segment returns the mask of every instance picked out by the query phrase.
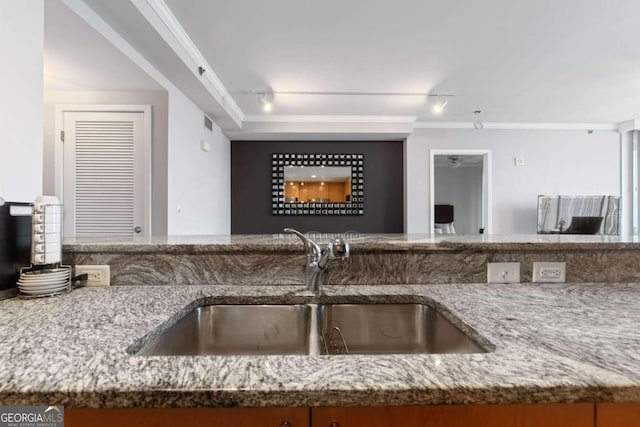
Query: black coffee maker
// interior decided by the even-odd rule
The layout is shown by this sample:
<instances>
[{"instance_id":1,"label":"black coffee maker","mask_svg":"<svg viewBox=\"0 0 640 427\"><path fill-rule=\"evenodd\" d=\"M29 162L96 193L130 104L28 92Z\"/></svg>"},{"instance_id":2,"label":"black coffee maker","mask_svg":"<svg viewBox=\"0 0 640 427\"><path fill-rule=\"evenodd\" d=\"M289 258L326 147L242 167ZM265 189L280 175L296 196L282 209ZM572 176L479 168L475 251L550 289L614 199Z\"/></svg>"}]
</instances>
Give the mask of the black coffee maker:
<instances>
[{"instance_id":1,"label":"black coffee maker","mask_svg":"<svg viewBox=\"0 0 640 427\"><path fill-rule=\"evenodd\" d=\"M16 283L19 277L20 268L30 265L31 238L32 228L32 203L6 202L0 197L0 299L6 299L17 295L18 291Z\"/></svg>"}]
</instances>

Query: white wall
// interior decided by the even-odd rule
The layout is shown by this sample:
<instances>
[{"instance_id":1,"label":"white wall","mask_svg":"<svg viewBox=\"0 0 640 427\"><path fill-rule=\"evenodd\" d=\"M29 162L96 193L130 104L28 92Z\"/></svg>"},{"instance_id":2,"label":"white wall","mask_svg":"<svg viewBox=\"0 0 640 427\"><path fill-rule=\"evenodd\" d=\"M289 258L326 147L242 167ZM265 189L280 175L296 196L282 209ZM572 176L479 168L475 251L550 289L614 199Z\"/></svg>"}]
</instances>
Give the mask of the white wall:
<instances>
[{"instance_id":1,"label":"white wall","mask_svg":"<svg viewBox=\"0 0 640 427\"><path fill-rule=\"evenodd\" d=\"M434 189L434 198L435 204L449 204L454 206L454 226L457 234L478 234L478 231L481 226L480 221L482 214L482 167L474 166L453 168L445 166L435 167L434 178L435 178Z\"/></svg>"},{"instance_id":2,"label":"white wall","mask_svg":"<svg viewBox=\"0 0 640 427\"><path fill-rule=\"evenodd\" d=\"M55 167L55 106L67 104L122 105L152 105L152 143L151 154L152 158L151 183L152 235L165 235L167 231L167 170L168 96L167 92L161 91L44 91L44 164L43 185L45 194L55 194L54 181Z\"/></svg>"},{"instance_id":3,"label":"white wall","mask_svg":"<svg viewBox=\"0 0 640 427\"><path fill-rule=\"evenodd\" d=\"M405 142L406 164L406 219L405 228L407 233L429 233L429 149L492 149L492 169L493 191L492 196L493 218L492 224L493 234L511 234L536 233L536 203L538 194L620 194L620 137L616 131L596 131L590 134L585 131L504 130L445 129L417 129ZM524 157L526 164L520 167L514 166L514 157Z\"/></svg>"},{"instance_id":4,"label":"white wall","mask_svg":"<svg viewBox=\"0 0 640 427\"><path fill-rule=\"evenodd\" d=\"M182 93L170 91L169 95L168 196L168 234L174 235L183 234L230 234L230 141L221 132L220 128L214 125L213 133L204 127L204 116L201 110ZM205 152L199 148L201 140L210 143L210 152Z\"/></svg>"},{"instance_id":5,"label":"white wall","mask_svg":"<svg viewBox=\"0 0 640 427\"><path fill-rule=\"evenodd\" d=\"M2 61L0 68L0 196L11 201L33 201L42 191L43 114L42 110L43 90L44 9L43 0L16 1L0 0L0 57Z\"/></svg>"}]
</instances>

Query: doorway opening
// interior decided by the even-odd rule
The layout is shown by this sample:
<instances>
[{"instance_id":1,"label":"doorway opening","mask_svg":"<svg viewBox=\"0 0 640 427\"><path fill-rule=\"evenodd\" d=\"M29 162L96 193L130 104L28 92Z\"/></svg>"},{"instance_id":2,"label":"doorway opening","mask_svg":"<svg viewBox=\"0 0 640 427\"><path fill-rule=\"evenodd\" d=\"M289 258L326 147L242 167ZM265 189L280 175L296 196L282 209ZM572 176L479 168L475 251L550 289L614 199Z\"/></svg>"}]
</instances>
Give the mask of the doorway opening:
<instances>
[{"instance_id":1,"label":"doorway opening","mask_svg":"<svg viewBox=\"0 0 640 427\"><path fill-rule=\"evenodd\" d=\"M490 234L492 226L491 191L491 150L485 149L431 149L430 154L430 207L429 228L431 234Z\"/></svg>"}]
</instances>

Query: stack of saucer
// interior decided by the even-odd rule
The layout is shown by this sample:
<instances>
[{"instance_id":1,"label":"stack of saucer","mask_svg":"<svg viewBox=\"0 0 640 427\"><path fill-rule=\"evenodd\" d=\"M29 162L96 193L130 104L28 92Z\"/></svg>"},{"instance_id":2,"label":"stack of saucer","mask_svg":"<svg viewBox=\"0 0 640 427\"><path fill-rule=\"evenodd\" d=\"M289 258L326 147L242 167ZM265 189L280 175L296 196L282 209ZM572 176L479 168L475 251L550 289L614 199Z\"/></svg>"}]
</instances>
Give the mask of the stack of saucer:
<instances>
[{"instance_id":1,"label":"stack of saucer","mask_svg":"<svg viewBox=\"0 0 640 427\"><path fill-rule=\"evenodd\" d=\"M21 271L20 277L17 283L19 290L23 295L36 297L39 296L47 296L70 290L71 268L69 267L61 266L57 268L35 270L31 269Z\"/></svg>"}]
</instances>

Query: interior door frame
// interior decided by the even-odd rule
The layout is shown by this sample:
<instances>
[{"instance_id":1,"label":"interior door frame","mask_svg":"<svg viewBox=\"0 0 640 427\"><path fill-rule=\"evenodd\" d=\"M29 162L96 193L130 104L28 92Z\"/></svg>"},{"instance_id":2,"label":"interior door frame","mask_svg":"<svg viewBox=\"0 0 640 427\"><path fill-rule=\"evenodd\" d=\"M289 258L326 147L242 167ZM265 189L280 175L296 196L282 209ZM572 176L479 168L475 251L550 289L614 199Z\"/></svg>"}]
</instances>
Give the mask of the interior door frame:
<instances>
[{"instance_id":1,"label":"interior door frame","mask_svg":"<svg viewBox=\"0 0 640 427\"><path fill-rule=\"evenodd\" d=\"M64 200L64 142L62 138L62 132L64 128L64 114L68 112L95 112L143 113L143 154L144 160L143 165L143 214L142 235L151 235L151 208L152 204L151 159L152 124L152 105L126 105L82 104L60 104L55 106L54 145L54 188L55 194L60 200Z\"/></svg>"},{"instance_id":2,"label":"interior door frame","mask_svg":"<svg viewBox=\"0 0 640 427\"><path fill-rule=\"evenodd\" d=\"M482 201L483 205L481 222L483 225L485 234L491 234L492 230L492 182L491 159L492 153L490 149L429 149L429 168L430 172L429 185L429 207L430 211L429 218L429 233L434 236L435 204L435 156L442 155L481 155L483 159L483 170Z\"/></svg>"}]
</instances>

